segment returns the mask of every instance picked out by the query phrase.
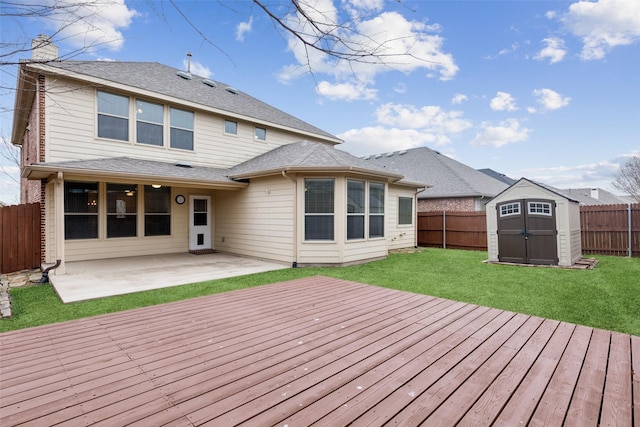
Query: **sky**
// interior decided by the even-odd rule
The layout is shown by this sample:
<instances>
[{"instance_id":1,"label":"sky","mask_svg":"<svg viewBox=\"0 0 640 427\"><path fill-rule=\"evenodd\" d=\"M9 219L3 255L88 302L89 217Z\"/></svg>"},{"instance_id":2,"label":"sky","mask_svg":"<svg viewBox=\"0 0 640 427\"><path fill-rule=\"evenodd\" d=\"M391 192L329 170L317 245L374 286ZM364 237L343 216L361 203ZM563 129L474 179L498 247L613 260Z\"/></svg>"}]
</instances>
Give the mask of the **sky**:
<instances>
[{"instance_id":1,"label":"sky","mask_svg":"<svg viewBox=\"0 0 640 427\"><path fill-rule=\"evenodd\" d=\"M469 1L299 0L302 9L351 46L374 47L381 55L351 63L308 48L276 24L257 3L247 0L166 1L162 0L55 0L71 6L41 17L14 16L7 2L0 1L1 52L0 79L0 134L10 140L18 58L30 58L30 52L11 54L12 49L29 45L38 34L52 35L62 57L85 60L152 61L186 70L187 51L192 53L191 72L223 82L331 133L345 141L337 148L361 156L426 146L474 168L489 168L516 179L523 177L561 188L599 187L619 194L611 185L617 170L630 156L640 156L640 0L556 1L487 0ZM18 203L17 168L0 155L0 202ZM263 4L290 27L310 33L295 15L289 0L262 0ZM54 0L41 0L40 4L52 4Z\"/></svg>"}]
</instances>

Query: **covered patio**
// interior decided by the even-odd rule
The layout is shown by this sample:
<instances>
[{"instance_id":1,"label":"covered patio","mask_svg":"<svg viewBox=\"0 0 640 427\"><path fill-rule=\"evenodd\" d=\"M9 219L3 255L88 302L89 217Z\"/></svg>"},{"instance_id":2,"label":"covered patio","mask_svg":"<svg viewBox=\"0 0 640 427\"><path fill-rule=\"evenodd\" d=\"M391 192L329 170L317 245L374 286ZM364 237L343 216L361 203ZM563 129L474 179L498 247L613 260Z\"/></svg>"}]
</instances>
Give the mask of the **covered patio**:
<instances>
[{"instance_id":1,"label":"covered patio","mask_svg":"<svg viewBox=\"0 0 640 427\"><path fill-rule=\"evenodd\" d=\"M67 303L168 287L289 268L289 265L229 254L216 252L197 255L187 252L170 254L141 256L70 262L66 262L66 274L58 275L51 273L49 279L62 301Z\"/></svg>"},{"instance_id":2,"label":"covered patio","mask_svg":"<svg viewBox=\"0 0 640 427\"><path fill-rule=\"evenodd\" d=\"M640 418L640 337L348 281L316 276L155 306L0 334L0 422L3 426L32 425L246 426L439 425L633 426Z\"/></svg>"}]
</instances>

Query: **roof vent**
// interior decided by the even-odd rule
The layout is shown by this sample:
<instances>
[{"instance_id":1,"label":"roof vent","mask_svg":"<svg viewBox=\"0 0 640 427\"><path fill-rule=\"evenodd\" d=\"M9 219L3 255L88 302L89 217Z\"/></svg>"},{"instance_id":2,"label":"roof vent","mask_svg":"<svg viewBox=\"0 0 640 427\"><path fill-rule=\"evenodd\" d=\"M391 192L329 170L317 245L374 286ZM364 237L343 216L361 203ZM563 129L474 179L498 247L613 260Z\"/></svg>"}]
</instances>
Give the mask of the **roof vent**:
<instances>
[{"instance_id":1,"label":"roof vent","mask_svg":"<svg viewBox=\"0 0 640 427\"><path fill-rule=\"evenodd\" d=\"M185 168L191 168L194 167L190 164L185 162L177 162L175 165L175 166Z\"/></svg>"},{"instance_id":2,"label":"roof vent","mask_svg":"<svg viewBox=\"0 0 640 427\"><path fill-rule=\"evenodd\" d=\"M177 74L180 77L187 80L191 80L192 78L192 76L190 72L182 71L178 71Z\"/></svg>"},{"instance_id":3,"label":"roof vent","mask_svg":"<svg viewBox=\"0 0 640 427\"><path fill-rule=\"evenodd\" d=\"M397 154L399 155L403 155L407 153L407 150L402 150Z\"/></svg>"},{"instance_id":4,"label":"roof vent","mask_svg":"<svg viewBox=\"0 0 640 427\"><path fill-rule=\"evenodd\" d=\"M394 154L394 152L390 152L389 154L388 152L386 156L388 157L392 157Z\"/></svg>"},{"instance_id":5,"label":"roof vent","mask_svg":"<svg viewBox=\"0 0 640 427\"><path fill-rule=\"evenodd\" d=\"M214 88L217 87L217 84L213 81L209 79L205 79L201 82L204 83L206 85Z\"/></svg>"},{"instance_id":6,"label":"roof vent","mask_svg":"<svg viewBox=\"0 0 640 427\"><path fill-rule=\"evenodd\" d=\"M240 92L235 88L229 86L225 88L228 92L233 94L236 95Z\"/></svg>"},{"instance_id":7,"label":"roof vent","mask_svg":"<svg viewBox=\"0 0 640 427\"><path fill-rule=\"evenodd\" d=\"M377 159L381 158L382 156L382 154L376 154L374 158Z\"/></svg>"},{"instance_id":8,"label":"roof vent","mask_svg":"<svg viewBox=\"0 0 640 427\"><path fill-rule=\"evenodd\" d=\"M369 154L368 156L366 156L362 159L366 160L369 160L371 157Z\"/></svg>"}]
</instances>

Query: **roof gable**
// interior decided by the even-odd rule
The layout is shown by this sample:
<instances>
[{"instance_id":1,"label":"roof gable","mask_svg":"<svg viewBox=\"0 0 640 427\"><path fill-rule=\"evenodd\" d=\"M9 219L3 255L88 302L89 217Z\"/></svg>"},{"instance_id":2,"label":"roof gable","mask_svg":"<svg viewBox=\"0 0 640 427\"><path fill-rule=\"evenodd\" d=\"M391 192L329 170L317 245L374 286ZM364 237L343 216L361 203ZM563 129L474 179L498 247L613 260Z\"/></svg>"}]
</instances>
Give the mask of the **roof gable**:
<instances>
[{"instance_id":1,"label":"roof gable","mask_svg":"<svg viewBox=\"0 0 640 427\"><path fill-rule=\"evenodd\" d=\"M62 74L79 79L97 79L103 82L127 86L132 92L141 90L199 105L204 109L215 110L228 115L278 127L296 130L333 143L342 143L339 138L255 98L224 83L194 75L189 79L179 77L177 69L155 62L66 61L43 64L30 64L29 67L45 72Z\"/></svg>"}]
</instances>

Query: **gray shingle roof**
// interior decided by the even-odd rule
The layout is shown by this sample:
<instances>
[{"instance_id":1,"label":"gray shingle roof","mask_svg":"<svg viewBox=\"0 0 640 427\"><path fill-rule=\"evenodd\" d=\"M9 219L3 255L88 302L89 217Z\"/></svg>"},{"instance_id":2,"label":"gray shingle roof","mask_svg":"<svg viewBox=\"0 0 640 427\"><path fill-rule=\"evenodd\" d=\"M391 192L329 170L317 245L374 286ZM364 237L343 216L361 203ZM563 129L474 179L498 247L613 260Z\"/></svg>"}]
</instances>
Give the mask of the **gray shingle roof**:
<instances>
[{"instance_id":1,"label":"gray shingle roof","mask_svg":"<svg viewBox=\"0 0 640 427\"><path fill-rule=\"evenodd\" d=\"M478 169L478 171L483 173L504 183L508 185L511 185L518 181L516 180L511 178L490 168L485 168L483 169Z\"/></svg>"},{"instance_id":2,"label":"gray shingle roof","mask_svg":"<svg viewBox=\"0 0 640 427\"><path fill-rule=\"evenodd\" d=\"M311 171L316 170L351 171L378 176L385 176L408 184L418 182L410 182L402 180L403 174L383 168L335 148L331 145L307 141L301 141L296 143L285 145L242 163L231 168L229 176L233 178L242 178L283 171Z\"/></svg>"},{"instance_id":3,"label":"gray shingle roof","mask_svg":"<svg viewBox=\"0 0 640 427\"><path fill-rule=\"evenodd\" d=\"M72 171L76 173L85 172L89 174L109 175L114 178L120 174L130 176L134 176L140 179L152 179L157 178L169 180L175 180L194 183L233 185L238 183L228 178L226 169L197 166L185 167L172 163L144 160L125 157L105 158L87 160L80 160L44 163L31 165L26 168L36 171L48 172L60 170Z\"/></svg>"},{"instance_id":4,"label":"gray shingle roof","mask_svg":"<svg viewBox=\"0 0 640 427\"><path fill-rule=\"evenodd\" d=\"M338 143L342 141L335 136L238 90L233 93L228 90L229 86L221 82L215 82L216 88L203 83L206 79L192 74L192 80L183 79L176 74L180 70L155 62L119 62L97 61L63 61L47 63L49 67L101 79L131 87L133 91L138 88L190 102L196 103L207 107L256 120L302 131Z\"/></svg>"},{"instance_id":5,"label":"gray shingle roof","mask_svg":"<svg viewBox=\"0 0 640 427\"><path fill-rule=\"evenodd\" d=\"M421 147L392 153L367 156L365 161L391 171L405 175L406 179L416 182L425 182L432 186L418 195L419 198L479 197L493 197L508 187L508 185L479 171L426 147Z\"/></svg>"}]
</instances>

